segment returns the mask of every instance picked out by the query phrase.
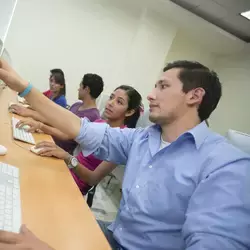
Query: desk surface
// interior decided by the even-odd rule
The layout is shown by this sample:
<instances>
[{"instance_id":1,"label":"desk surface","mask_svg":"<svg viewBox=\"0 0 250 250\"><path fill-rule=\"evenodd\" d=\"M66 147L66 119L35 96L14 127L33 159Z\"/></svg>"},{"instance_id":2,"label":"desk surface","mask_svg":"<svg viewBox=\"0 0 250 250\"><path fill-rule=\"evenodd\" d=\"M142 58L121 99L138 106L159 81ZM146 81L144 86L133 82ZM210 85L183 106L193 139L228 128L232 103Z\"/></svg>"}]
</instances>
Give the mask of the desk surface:
<instances>
[{"instance_id":1,"label":"desk surface","mask_svg":"<svg viewBox=\"0 0 250 250\"><path fill-rule=\"evenodd\" d=\"M49 244L57 250L106 250L110 248L104 236L98 226L93 215L87 205L69 172L64 162L61 160L50 158L42 158L30 152L29 149L31 145L13 140L11 124L11 114L8 113L8 102L17 100L15 93L7 88L0 91L0 144L5 146L9 150L6 156L0 156L0 161L10 164L19 168L20 172L21 199L22 205L22 222L28 226L37 236ZM52 140L49 136L42 134L34 134L35 141Z\"/></svg>"}]
</instances>

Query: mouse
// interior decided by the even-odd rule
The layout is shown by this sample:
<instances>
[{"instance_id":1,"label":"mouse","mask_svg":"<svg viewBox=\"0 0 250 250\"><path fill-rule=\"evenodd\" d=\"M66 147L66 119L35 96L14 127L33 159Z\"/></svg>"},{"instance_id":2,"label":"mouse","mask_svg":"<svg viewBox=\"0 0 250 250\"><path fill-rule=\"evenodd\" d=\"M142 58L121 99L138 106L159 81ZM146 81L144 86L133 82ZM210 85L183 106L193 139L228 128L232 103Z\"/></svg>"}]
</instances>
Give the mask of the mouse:
<instances>
[{"instance_id":1,"label":"mouse","mask_svg":"<svg viewBox=\"0 0 250 250\"><path fill-rule=\"evenodd\" d=\"M33 145L30 149L30 151L36 154L38 154L42 149L43 148L38 148L38 149L34 146Z\"/></svg>"},{"instance_id":2,"label":"mouse","mask_svg":"<svg viewBox=\"0 0 250 250\"><path fill-rule=\"evenodd\" d=\"M12 102L9 103L9 109L12 105L16 105L16 103Z\"/></svg>"},{"instance_id":3,"label":"mouse","mask_svg":"<svg viewBox=\"0 0 250 250\"><path fill-rule=\"evenodd\" d=\"M9 105L8 109L10 110L8 111L12 113L12 110L11 106L17 104L13 102L10 102Z\"/></svg>"},{"instance_id":4,"label":"mouse","mask_svg":"<svg viewBox=\"0 0 250 250\"><path fill-rule=\"evenodd\" d=\"M30 129L31 127L29 125L26 125L22 126L22 130L23 129L26 131Z\"/></svg>"},{"instance_id":5,"label":"mouse","mask_svg":"<svg viewBox=\"0 0 250 250\"><path fill-rule=\"evenodd\" d=\"M7 152L7 148L1 145L0 146L0 155L5 155Z\"/></svg>"}]
</instances>

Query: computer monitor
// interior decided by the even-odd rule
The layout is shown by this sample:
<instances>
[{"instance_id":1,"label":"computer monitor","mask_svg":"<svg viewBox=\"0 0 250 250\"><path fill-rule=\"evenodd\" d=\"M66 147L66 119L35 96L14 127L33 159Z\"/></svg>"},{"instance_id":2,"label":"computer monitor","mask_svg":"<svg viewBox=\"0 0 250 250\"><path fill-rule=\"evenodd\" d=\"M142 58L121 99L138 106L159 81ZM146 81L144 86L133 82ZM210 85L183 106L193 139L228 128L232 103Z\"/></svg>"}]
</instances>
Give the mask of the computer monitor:
<instances>
[{"instance_id":1,"label":"computer monitor","mask_svg":"<svg viewBox=\"0 0 250 250\"><path fill-rule=\"evenodd\" d=\"M240 132L235 130L229 129L227 133L227 137L231 143L235 146L239 148L243 151L249 154L250 154L250 135L245 133Z\"/></svg>"}]
</instances>

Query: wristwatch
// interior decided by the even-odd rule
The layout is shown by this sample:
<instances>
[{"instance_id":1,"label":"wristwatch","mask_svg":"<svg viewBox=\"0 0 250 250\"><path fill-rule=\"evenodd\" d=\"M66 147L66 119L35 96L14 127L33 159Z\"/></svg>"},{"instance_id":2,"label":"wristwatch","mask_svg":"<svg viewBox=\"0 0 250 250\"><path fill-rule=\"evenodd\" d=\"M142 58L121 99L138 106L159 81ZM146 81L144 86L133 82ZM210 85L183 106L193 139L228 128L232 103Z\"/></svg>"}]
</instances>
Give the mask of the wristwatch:
<instances>
[{"instance_id":1,"label":"wristwatch","mask_svg":"<svg viewBox=\"0 0 250 250\"><path fill-rule=\"evenodd\" d=\"M67 165L69 169L73 169L77 167L78 163L79 163L76 157L72 156L71 155L68 161Z\"/></svg>"}]
</instances>

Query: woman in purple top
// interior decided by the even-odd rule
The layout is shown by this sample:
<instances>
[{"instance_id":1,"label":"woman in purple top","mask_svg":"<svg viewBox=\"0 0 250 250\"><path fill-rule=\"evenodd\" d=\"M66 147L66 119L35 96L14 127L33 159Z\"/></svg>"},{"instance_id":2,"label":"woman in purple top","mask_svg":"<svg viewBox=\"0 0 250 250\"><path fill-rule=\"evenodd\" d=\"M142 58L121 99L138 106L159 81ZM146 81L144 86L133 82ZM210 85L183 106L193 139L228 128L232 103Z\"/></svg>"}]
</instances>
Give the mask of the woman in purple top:
<instances>
[{"instance_id":1,"label":"woman in purple top","mask_svg":"<svg viewBox=\"0 0 250 250\"><path fill-rule=\"evenodd\" d=\"M102 92L104 84L102 79L99 75L95 74L85 74L81 81L80 86L78 90L78 99L82 101L77 102L71 106L70 111L81 118L86 117L91 121L96 121L94 120L100 119L100 115L96 105L96 100ZM43 124L40 120L40 122L28 119L29 120L22 120L17 126L30 125L30 132L33 132L37 130L41 130L45 133L53 136L55 143L66 151L70 154L73 154L74 149L76 148L77 144L74 140L67 140L67 137L59 131L50 126Z\"/></svg>"},{"instance_id":2,"label":"woman in purple top","mask_svg":"<svg viewBox=\"0 0 250 250\"><path fill-rule=\"evenodd\" d=\"M106 122L112 127L118 127L123 128L125 127L134 128L140 115L141 100L141 96L133 87L122 85L116 89L111 95L105 107L104 115L107 120L98 120L95 122ZM96 184L105 176L115 168L116 164L99 160L92 155L84 157L81 151L75 159L77 158L78 164L74 169L70 169L71 173L81 192L85 195L91 186ZM53 156L64 160L68 164L72 157L71 155L64 150L53 143L49 142L40 142L36 147L42 150L38 153L42 156Z\"/></svg>"}]
</instances>

